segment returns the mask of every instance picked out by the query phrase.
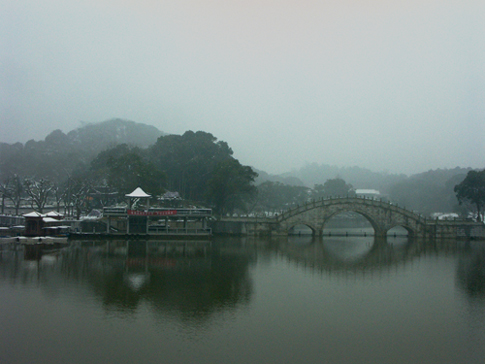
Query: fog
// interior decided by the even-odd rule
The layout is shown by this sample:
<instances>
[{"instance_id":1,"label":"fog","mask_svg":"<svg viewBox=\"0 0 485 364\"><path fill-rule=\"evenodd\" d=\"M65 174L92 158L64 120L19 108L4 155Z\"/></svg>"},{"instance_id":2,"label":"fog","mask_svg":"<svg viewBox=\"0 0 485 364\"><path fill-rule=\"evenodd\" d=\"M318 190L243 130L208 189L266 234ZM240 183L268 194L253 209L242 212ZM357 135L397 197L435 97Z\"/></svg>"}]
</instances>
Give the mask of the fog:
<instances>
[{"instance_id":1,"label":"fog","mask_svg":"<svg viewBox=\"0 0 485 364\"><path fill-rule=\"evenodd\" d=\"M0 0L0 141L9 143L42 139L55 128L67 132L80 126L82 122L98 122L117 117L153 125L167 133L181 134L187 130L210 132L230 145L241 162L272 173L286 172L312 162L343 166L356 165L378 171L413 173L436 168L485 167L485 2L478 0L330 0L326 1L300 0L82 0L60 1Z\"/></svg>"}]
</instances>

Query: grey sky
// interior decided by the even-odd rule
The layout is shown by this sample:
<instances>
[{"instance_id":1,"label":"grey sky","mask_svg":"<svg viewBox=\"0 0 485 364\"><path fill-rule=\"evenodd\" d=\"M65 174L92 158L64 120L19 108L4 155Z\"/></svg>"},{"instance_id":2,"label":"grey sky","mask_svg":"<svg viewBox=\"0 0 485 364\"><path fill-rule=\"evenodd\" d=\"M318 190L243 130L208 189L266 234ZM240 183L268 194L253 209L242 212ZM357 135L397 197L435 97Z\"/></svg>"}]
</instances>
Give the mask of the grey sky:
<instances>
[{"instance_id":1,"label":"grey sky","mask_svg":"<svg viewBox=\"0 0 485 364\"><path fill-rule=\"evenodd\" d=\"M50 131L58 128L66 132L80 126L80 121L95 122L117 117L153 125L165 132L180 134L187 130L204 130L229 143L240 162L274 173L288 171L312 162L349 166L358 165L372 170L411 173L446 167L485 167L485 2L476 0L329 0L325 1L285 0L123 0L43 0L0 0L0 141L9 142L43 139Z\"/></svg>"}]
</instances>

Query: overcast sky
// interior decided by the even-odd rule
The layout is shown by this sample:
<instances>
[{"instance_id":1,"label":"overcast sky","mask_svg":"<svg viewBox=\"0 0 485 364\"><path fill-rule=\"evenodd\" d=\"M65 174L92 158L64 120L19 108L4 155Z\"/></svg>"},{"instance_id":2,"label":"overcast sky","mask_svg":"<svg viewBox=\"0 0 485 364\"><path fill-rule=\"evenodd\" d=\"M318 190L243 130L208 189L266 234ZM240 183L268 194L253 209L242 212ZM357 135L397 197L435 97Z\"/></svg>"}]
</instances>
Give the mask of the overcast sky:
<instances>
[{"instance_id":1,"label":"overcast sky","mask_svg":"<svg viewBox=\"0 0 485 364\"><path fill-rule=\"evenodd\" d=\"M289 171L313 162L342 166L359 166L378 171L413 173L439 168L485 167L485 0L69 0L0 0L0 141L11 143L30 139L41 140L55 128L68 133L85 122L98 122L117 117L153 125L167 133L181 134L187 130L204 130L227 142L240 162L273 173Z\"/></svg>"}]
</instances>

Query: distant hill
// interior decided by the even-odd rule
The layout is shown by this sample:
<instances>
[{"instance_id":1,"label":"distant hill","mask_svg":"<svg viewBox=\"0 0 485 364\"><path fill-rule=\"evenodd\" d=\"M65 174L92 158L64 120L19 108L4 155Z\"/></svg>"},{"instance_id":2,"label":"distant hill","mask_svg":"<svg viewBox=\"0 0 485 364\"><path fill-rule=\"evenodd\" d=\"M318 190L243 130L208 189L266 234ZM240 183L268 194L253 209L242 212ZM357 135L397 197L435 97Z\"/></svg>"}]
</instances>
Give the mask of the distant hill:
<instances>
[{"instance_id":1,"label":"distant hill","mask_svg":"<svg viewBox=\"0 0 485 364\"><path fill-rule=\"evenodd\" d=\"M255 168L252 169L259 174L255 181L255 184L258 185L266 181L277 182L292 186L304 186L304 183L298 178L290 175L290 176L277 175L269 174L267 172L259 170Z\"/></svg>"},{"instance_id":2,"label":"distant hill","mask_svg":"<svg viewBox=\"0 0 485 364\"><path fill-rule=\"evenodd\" d=\"M158 138L165 134L153 126L120 119L113 119L102 122L86 124L66 134L58 129L53 131L41 141L30 140L24 144L20 143L9 144L0 142L0 178L3 179L10 175L15 174L26 177L48 178L54 181L64 180L67 173L83 165L87 166L90 162L99 152L123 143L145 148L155 143Z\"/></svg>"},{"instance_id":3,"label":"distant hill","mask_svg":"<svg viewBox=\"0 0 485 364\"><path fill-rule=\"evenodd\" d=\"M267 180L274 182L279 182L291 185L298 185L313 188L315 184L324 184L326 180L333 179L338 177L343 179L355 188L361 188L374 189L386 191L390 185L407 178L407 175L397 174L391 174L383 172L374 172L364 168L356 167L341 167L323 164L312 163L305 166L297 170L278 175L271 175L258 170L259 176L257 180L257 184L261 183Z\"/></svg>"},{"instance_id":4,"label":"distant hill","mask_svg":"<svg viewBox=\"0 0 485 364\"><path fill-rule=\"evenodd\" d=\"M153 126L121 119L113 119L102 122L87 124L68 133L67 138L72 146L81 146L82 148L91 147L100 151L112 146L119 144L129 144L144 148L154 144L159 137L165 134Z\"/></svg>"},{"instance_id":5,"label":"distant hill","mask_svg":"<svg viewBox=\"0 0 485 364\"><path fill-rule=\"evenodd\" d=\"M442 212L442 213L455 212L464 213L463 207L459 207L454 188L456 185L462 182L471 168L465 168L458 167L451 169L437 169L413 175L390 186L389 195L392 201L398 203L402 206L427 214Z\"/></svg>"},{"instance_id":6,"label":"distant hill","mask_svg":"<svg viewBox=\"0 0 485 364\"><path fill-rule=\"evenodd\" d=\"M298 170L278 175L271 175L259 170L259 176L256 182L260 184L265 181L279 182L290 185L298 185L313 188L315 184L324 184L326 180L339 177L357 189L374 189L379 190L382 197L407 208L426 214L456 212L463 214L467 211L459 206L453 187L462 181L471 168L438 169L408 176L401 174L392 174L384 172L374 172L364 168L356 167L341 167L322 164L320 165L314 163L306 165Z\"/></svg>"}]
</instances>

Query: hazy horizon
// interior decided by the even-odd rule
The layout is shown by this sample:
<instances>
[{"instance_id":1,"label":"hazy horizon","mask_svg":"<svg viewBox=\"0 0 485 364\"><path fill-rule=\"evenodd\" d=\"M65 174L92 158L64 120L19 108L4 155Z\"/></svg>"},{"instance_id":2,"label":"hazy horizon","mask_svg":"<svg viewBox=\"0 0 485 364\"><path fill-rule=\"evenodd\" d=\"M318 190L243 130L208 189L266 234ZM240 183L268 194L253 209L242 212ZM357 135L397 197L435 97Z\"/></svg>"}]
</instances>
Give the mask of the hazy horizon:
<instances>
[{"instance_id":1,"label":"hazy horizon","mask_svg":"<svg viewBox=\"0 0 485 364\"><path fill-rule=\"evenodd\" d=\"M349 167L357 166L379 172L414 174L433 169L462 167L485 168L485 3L477 0L367 1L225 0L200 1L110 0L62 1L0 0L3 10L0 15L0 141L9 143L42 140L55 128L67 133L85 122L101 122L115 117L155 126L167 134L182 134L188 130L209 132L227 142L242 163L273 174L288 172L312 163Z\"/></svg>"}]
</instances>

